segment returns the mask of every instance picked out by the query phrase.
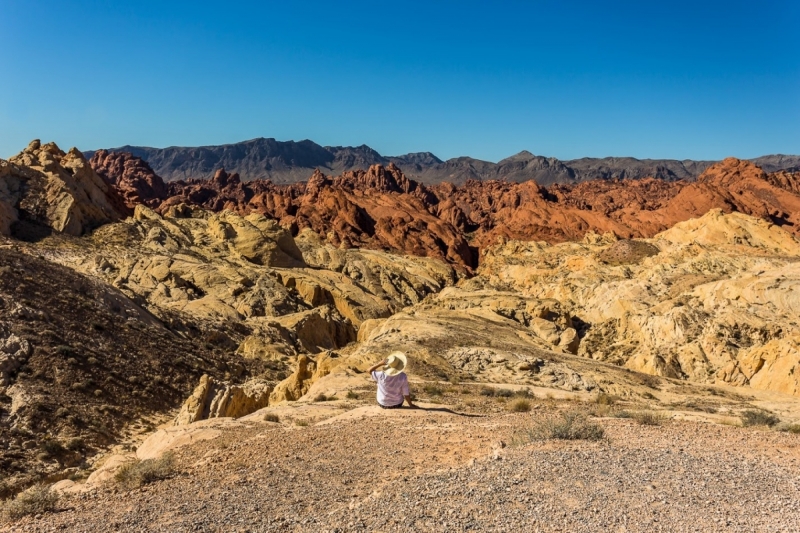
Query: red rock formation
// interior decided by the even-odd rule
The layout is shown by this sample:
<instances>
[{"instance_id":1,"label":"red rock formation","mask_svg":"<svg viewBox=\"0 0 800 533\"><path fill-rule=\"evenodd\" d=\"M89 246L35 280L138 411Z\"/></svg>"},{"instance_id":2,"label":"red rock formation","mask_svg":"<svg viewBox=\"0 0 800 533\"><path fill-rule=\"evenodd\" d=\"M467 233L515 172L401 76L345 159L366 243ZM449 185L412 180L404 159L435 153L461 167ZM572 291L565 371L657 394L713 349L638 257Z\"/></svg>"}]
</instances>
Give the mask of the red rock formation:
<instances>
[{"instance_id":1,"label":"red rock formation","mask_svg":"<svg viewBox=\"0 0 800 533\"><path fill-rule=\"evenodd\" d=\"M150 166L145 161L126 152L109 152L105 150L99 150L93 154L90 163L91 167L110 185L114 186L120 194L129 209L140 203L152 207L160 204L167 196L167 189L162 179L154 173Z\"/></svg>"},{"instance_id":2,"label":"red rock formation","mask_svg":"<svg viewBox=\"0 0 800 533\"><path fill-rule=\"evenodd\" d=\"M308 227L336 246L373 248L439 258L467 269L477 266L477 249L492 243L499 237L554 242L582 239L586 232L612 232L624 238L650 237L681 221L701 216L713 208L741 212L767 219L800 236L800 181L797 174L782 172L769 175L750 162L730 158L707 169L696 182L667 182L655 179L631 180L599 180L572 185L539 186L536 182L468 181L463 187L445 183L429 188L405 177L394 164L347 172L333 179L316 170L307 182L280 187L267 180L245 182L221 168L211 180L178 181L168 184L164 201L160 196L138 196L161 211L183 202L218 211L226 208L244 214L255 211L274 218L294 232ZM152 180L147 173L136 174L126 165L105 166L118 174L107 178L111 183L122 183L131 190L147 192ZM137 180L148 180L145 187L137 184ZM111 156L91 160L106 161Z\"/></svg>"}]
</instances>

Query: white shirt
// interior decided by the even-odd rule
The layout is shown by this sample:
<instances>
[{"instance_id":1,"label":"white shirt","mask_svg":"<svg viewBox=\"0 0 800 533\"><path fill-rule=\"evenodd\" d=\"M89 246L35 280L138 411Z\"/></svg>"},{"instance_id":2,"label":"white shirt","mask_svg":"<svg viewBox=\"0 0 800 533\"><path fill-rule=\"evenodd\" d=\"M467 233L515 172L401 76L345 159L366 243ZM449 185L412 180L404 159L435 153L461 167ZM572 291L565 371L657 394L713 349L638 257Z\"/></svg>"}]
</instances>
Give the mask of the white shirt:
<instances>
[{"instance_id":1,"label":"white shirt","mask_svg":"<svg viewBox=\"0 0 800 533\"><path fill-rule=\"evenodd\" d=\"M394 406L402 404L404 400L404 396L410 396L410 390L407 375L403 373L393 376L388 376L382 371L374 371L370 374L377 383L377 400L380 405L387 406Z\"/></svg>"}]
</instances>

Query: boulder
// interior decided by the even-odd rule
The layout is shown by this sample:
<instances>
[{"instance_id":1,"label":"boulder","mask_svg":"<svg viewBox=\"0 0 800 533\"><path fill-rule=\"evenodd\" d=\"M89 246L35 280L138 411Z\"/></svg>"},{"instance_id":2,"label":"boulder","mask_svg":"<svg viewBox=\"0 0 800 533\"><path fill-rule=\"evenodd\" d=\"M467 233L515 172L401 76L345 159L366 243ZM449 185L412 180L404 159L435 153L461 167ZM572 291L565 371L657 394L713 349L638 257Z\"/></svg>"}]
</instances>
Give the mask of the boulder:
<instances>
[{"instance_id":1,"label":"boulder","mask_svg":"<svg viewBox=\"0 0 800 533\"><path fill-rule=\"evenodd\" d=\"M223 382L219 382L205 374L201 377L200 382L192 394L185 402L174 421L174 425L183 425L210 418L228 417L237 418L251 413L268 405L273 384L259 380L251 380L242 385L233 385Z\"/></svg>"}]
</instances>

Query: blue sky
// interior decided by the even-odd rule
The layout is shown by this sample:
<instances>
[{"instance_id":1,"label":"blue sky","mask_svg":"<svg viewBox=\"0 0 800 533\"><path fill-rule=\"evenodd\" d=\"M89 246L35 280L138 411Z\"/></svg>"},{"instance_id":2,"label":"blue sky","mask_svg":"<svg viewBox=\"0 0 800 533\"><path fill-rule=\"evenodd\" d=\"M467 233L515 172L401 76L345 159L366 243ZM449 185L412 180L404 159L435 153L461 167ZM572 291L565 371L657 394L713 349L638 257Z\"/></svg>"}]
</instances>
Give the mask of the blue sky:
<instances>
[{"instance_id":1,"label":"blue sky","mask_svg":"<svg viewBox=\"0 0 800 533\"><path fill-rule=\"evenodd\" d=\"M564 159L586 156L716 159L731 155L748 158L770 153L800 154L800 1L654 2L631 1L491 2L455 1L403 2L121 2L0 0L0 157L9 157L35 137L86 150L128 144L153 146L222 144L263 136L286 140L310 139L324 145L369 145L386 155L430 150L443 159L464 155L495 161L523 150Z\"/></svg>"}]
</instances>

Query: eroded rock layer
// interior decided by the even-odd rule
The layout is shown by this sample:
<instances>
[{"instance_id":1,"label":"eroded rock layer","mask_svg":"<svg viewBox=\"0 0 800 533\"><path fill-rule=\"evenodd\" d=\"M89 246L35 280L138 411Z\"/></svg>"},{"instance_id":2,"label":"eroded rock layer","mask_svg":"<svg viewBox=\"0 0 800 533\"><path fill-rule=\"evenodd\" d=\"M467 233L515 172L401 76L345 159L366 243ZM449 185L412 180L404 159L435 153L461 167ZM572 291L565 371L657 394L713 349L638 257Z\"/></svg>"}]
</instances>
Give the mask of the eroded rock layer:
<instances>
[{"instance_id":1,"label":"eroded rock layer","mask_svg":"<svg viewBox=\"0 0 800 533\"><path fill-rule=\"evenodd\" d=\"M572 185L541 186L535 182L469 181L461 187L445 183L429 187L407 178L397 167L375 165L366 170L349 171L332 179L317 171L305 182L280 187L267 181L244 182L220 169L212 180L179 181L168 184L166 198L155 196L140 199L162 212L182 203L216 211L231 210L245 215L255 211L275 220L294 233L306 227L334 246L380 249L438 258L470 271L479 265L479 249L494 244L498 238L558 242L580 240L588 232L609 233L626 238L651 237L681 221L702 216L711 209L745 213L768 220L796 234L800 233L800 200L798 175L783 171L769 175L750 162L730 158L707 169L695 182L651 180L598 180ZM116 167L118 171L104 167L101 173L114 183L124 183L128 189L147 190L154 178L148 174L146 186L135 186L135 173ZM93 159L109 159L108 154Z\"/></svg>"}]
</instances>

